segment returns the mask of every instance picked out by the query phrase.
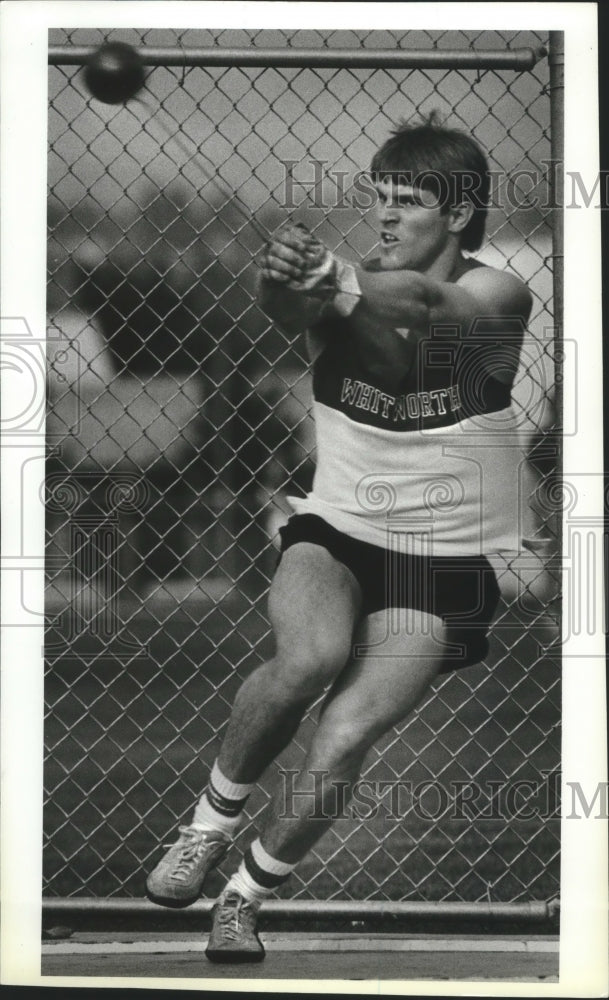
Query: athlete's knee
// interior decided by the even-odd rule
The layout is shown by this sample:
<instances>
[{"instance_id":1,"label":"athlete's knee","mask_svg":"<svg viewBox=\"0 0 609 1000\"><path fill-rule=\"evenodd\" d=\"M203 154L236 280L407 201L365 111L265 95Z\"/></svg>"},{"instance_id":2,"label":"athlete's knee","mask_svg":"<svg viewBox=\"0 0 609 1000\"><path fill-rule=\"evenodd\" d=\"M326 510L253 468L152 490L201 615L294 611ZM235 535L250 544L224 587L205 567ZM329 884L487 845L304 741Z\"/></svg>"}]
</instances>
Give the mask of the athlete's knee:
<instances>
[{"instance_id":1,"label":"athlete's knee","mask_svg":"<svg viewBox=\"0 0 609 1000\"><path fill-rule=\"evenodd\" d=\"M339 720L333 719L329 724L322 718L321 725L314 739L312 750L315 760L315 765L330 769L349 767L360 765L373 744L381 733L377 725L368 724L359 719L354 718Z\"/></svg>"},{"instance_id":2,"label":"athlete's knee","mask_svg":"<svg viewBox=\"0 0 609 1000\"><path fill-rule=\"evenodd\" d=\"M284 641L278 648L277 654L271 666L272 681L279 690L305 699L317 697L330 684L345 665L350 654L352 644L344 637L320 634L313 635L304 642L292 645Z\"/></svg>"}]
</instances>

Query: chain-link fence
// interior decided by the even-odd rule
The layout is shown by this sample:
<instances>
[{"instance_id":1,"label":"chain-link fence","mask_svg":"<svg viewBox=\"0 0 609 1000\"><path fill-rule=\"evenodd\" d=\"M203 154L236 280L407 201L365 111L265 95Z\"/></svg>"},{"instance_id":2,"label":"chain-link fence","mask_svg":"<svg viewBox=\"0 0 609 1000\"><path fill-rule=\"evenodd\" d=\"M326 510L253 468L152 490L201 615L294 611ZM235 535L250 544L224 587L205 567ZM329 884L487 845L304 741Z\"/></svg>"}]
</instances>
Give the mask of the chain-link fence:
<instances>
[{"instance_id":1,"label":"chain-link fence","mask_svg":"<svg viewBox=\"0 0 609 1000\"><path fill-rule=\"evenodd\" d=\"M44 878L47 897L141 897L146 874L201 792L238 685L271 651L265 598L277 558L276 529L287 517L286 495L310 488L313 446L308 368L302 343L286 339L255 302L256 269L264 235L289 217L301 219L342 256L358 262L372 251L377 239L370 219L352 201L354 180L397 121L438 109L450 124L471 132L488 153L494 175L488 237L479 259L522 276L536 303L514 392L530 457L523 475L532 534L545 539L546 556L558 549L553 484L558 455L553 417L552 238L549 220L550 98L548 61L542 58L528 68L484 69L296 66L190 65L184 50L197 46L363 51L372 49L509 50L546 44L547 38L531 33L258 31L112 32L52 31L51 45L97 45L109 37L141 46L173 46L183 60L148 68L144 91L127 105L111 106L90 98L79 65L51 65L49 87L49 375L47 499L48 563ZM416 714L382 740L370 755L363 778L387 783L392 795L341 819L300 865L284 892L298 900L545 901L557 895L559 834L555 779L559 765L559 684L556 623L538 590L540 568L532 557L519 574L507 574L487 662L440 678ZM229 872L252 833L278 769L294 768L316 723L313 707L292 746L253 792L246 823L223 870Z\"/></svg>"}]
</instances>

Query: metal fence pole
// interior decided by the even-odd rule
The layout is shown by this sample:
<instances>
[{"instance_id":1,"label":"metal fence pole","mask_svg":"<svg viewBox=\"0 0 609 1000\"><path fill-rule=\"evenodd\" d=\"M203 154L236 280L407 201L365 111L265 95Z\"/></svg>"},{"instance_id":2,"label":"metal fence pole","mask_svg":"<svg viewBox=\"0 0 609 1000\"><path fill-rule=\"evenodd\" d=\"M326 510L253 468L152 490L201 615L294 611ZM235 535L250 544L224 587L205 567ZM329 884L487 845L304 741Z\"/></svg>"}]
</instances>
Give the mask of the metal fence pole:
<instances>
[{"instance_id":1,"label":"metal fence pole","mask_svg":"<svg viewBox=\"0 0 609 1000\"><path fill-rule=\"evenodd\" d=\"M557 907L543 900L517 903L468 902L447 902L443 903L419 901L402 902L380 901L342 901L336 900L320 902L308 900L295 901L270 899L263 904L265 918L290 919L306 919L317 918L321 915L340 920L398 918L471 920L476 921L545 923L557 914ZM159 908L147 900L135 899L117 899L70 898L66 899L46 899L43 904L44 919L84 919L93 914L114 918L159 916ZM185 911L163 910L162 915L168 919L197 919L210 915L215 900L200 899Z\"/></svg>"},{"instance_id":2,"label":"metal fence pole","mask_svg":"<svg viewBox=\"0 0 609 1000\"><path fill-rule=\"evenodd\" d=\"M562 346L564 334L563 326L564 244L564 225L563 221L564 203L564 32L554 30L550 35L549 58L550 73L552 169L550 174L553 240L553 287L554 319L558 348ZM556 382L556 410L559 429L563 425L562 397L562 378Z\"/></svg>"},{"instance_id":3,"label":"metal fence pole","mask_svg":"<svg viewBox=\"0 0 609 1000\"><path fill-rule=\"evenodd\" d=\"M432 49L428 50L387 49L337 50L270 48L233 48L221 46L210 48L160 48L141 46L137 50L146 66L196 66L204 68L215 66L340 68L435 69L447 68L460 70L509 69L521 71L529 70L548 53L545 47L513 49L479 50ZM49 65L83 65L95 51L95 46L50 46L49 51Z\"/></svg>"},{"instance_id":4,"label":"metal fence pole","mask_svg":"<svg viewBox=\"0 0 609 1000\"><path fill-rule=\"evenodd\" d=\"M554 31L550 33L549 48L550 86L550 113L552 168L550 172L550 203L552 207L552 258L554 351L556 376L554 386L554 428L556 461L555 478L560 482L564 473L563 464L562 434L564 429L564 315L564 91L564 31ZM556 577L560 577L563 554L563 521L560 509L555 519L556 551L554 570Z\"/></svg>"}]
</instances>

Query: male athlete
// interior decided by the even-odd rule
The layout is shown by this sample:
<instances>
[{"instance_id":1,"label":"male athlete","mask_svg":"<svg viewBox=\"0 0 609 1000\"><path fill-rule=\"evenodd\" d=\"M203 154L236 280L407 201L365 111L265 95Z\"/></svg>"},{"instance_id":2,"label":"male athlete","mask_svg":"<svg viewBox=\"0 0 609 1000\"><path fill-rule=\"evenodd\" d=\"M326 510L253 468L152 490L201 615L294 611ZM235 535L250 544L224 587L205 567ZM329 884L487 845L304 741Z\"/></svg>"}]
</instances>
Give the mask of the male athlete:
<instances>
[{"instance_id":1,"label":"male athlete","mask_svg":"<svg viewBox=\"0 0 609 1000\"><path fill-rule=\"evenodd\" d=\"M249 675L237 694L222 746L192 820L147 879L148 897L167 906L185 906L199 898L206 874L225 855L254 783L292 739L308 706L325 691L319 722L295 786L291 818L284 816L279 792L269 808L260 837L254 841L214 907L207 957L216 962L259 961L265 954L255 926L259 907L330 826L337 781L352 786L373 743L414 709L438 673L480 661L487 652L486 634L500 594L494 569L519 549L515 500L519 452L510 392L532 299L517 276L485 266L466 256L482 244L489 193L488 165L482 152L470 136L431 122L400 126L372 158L371 174L376 186L380 245L378 257L359 268L339 260L300 226L286 225L266 248L259 300L270 317L289 334L305 331L312 364L318 462L311 494L291 502L295 513L281 532L281 556L268 600L276 644L275 658ZM386 627L391 609L408 609L408 627L398 634ZM324 771L313 822L310 792L312 770Z\"/></svg>"}]
</instances>

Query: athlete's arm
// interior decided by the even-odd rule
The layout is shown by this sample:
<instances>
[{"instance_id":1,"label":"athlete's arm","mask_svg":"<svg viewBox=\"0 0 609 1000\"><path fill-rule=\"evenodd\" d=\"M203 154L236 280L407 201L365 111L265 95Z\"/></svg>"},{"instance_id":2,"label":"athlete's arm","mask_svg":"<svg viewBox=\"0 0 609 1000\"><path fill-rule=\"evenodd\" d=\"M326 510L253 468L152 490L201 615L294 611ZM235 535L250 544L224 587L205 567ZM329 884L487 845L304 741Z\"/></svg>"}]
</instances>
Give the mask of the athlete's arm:
<instances>
[{"instance_id":1,"label":"athlete's arm","mask_svg":"<svg viewBox=\"0 0 609 1000\"><path fill-rule=\"evenodd\" d=\"M335 293L343 294L343 303L334 302L343 315L352 313L356 307L377 323L392 327L404 327L426 335L431 325L455 324L466 330L480 317L521 317L526 324L530 313L532 298L525 284L516 276L487 267L475 268L464 273L457 282L442 282L415 271L405 270L371 270L347 264L336 258L302 227L289 224L277 233L267 248L262 269L262 293L271 309L284 301L307 308L307 299L313 299L312 306L317 308L320 301L328 301L328 283L334 282ZM324 262L315 277L316 265L320 260Z\"/></svg>"},{"instance_id":2,"label":"athlete's arm","mask_svg":"<svg viewBox=\"0 0 609 1000\"><path fill-rule=\"evenodd\" d=\"M457 282L441 282L417 272L404 270L373 271L358 269L356 274L361 294L349 316L354 334L371 342L375 325L377 339L380 326L399 333L403 327L410 337L427 338L432 327L447 325L457 328L464 339L474 334L477 339L489 337L489 369L502 381L511 381L517 369L522 337L532 306L532 297L526 285L516 276L486 266L466 271ZM500 354L501 360L494 371L493 354Z\"/></svg>"},{"instance_id":3,"label":"athlete's arm","mask_svg":"<svg viewBox=\"0 0 609 1000\"><path fill-rule=\"evenodd\" d=\"M458 325L466 331L479 317L518 317L527 322L533 300L525 284L515 276L489 267L468 270L457 282L441 282L417 272L404 270L378 271L356 270L361 292L360 305L378 322L397 327L405 327L426 333L432 325Z\"/></svg>"},{"instance_id":4,"label":"athlete's arm","mask_svg":"<svg viewBox=\"0 0 609 1000\"><path fill-rule=\"evenodd\" d=\"M312 326L326 308L349 318L351 329L362 346L385 365L400 367L411 362L412 353L401 341L428 337L433 326L449 325L458 328L464 338L473 333L479 338L489 334L489 370L503 381L511 382L518 366L521 338L513 332L522 333L530 315L532 298L525 284L517 276L486 267L474 268L464 273L457 282L443 282L410 270L372 270L354 267L337 259L302 228L291 225L280 231L267 248L262 272L261 303L266 312L287 331L296 333ZM495 365L494 357L500 351L501 365ZM506 324L502 337L502 319Z\"/></svg>"}]
</instances>

